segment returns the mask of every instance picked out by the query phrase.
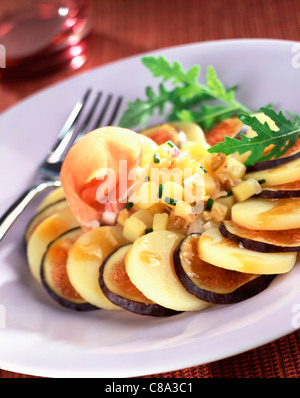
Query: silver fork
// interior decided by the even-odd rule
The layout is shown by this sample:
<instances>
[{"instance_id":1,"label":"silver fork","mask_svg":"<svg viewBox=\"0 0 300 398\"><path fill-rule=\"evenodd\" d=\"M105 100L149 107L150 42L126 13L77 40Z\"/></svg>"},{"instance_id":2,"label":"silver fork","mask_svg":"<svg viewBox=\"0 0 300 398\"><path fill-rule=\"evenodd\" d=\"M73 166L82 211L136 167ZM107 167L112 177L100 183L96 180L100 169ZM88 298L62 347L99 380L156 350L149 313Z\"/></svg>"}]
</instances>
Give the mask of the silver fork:
<instances>
[{"instance_id":1,"label":"silver fork","mask_svg":"<svg viewBox=\"0 0 300 398\"><path fill-rule=\"evenodd\" d=\"M19 196L15 202L10 206L0 219L0 241L15 221L32 201L36 197L47 189L61 186L60 177L60 172L63 161L69 148L89 131L93 130L104 125L113 125L117 116L120 107L122 102L122 97L118 97L112 109L111 113L108 114L113 97L111 94L106 98L96 120L92 124L92 117L96 114L98 105L103 95L103 92L98 92L87 114L82 123L80 117L86 105L92 89L88 89L81 100L77 102L58 135L57 141L43 162L37 170L33 182L29 188ZM104 121L107 116L109 120Z\"/></svg>"}]
</instances>

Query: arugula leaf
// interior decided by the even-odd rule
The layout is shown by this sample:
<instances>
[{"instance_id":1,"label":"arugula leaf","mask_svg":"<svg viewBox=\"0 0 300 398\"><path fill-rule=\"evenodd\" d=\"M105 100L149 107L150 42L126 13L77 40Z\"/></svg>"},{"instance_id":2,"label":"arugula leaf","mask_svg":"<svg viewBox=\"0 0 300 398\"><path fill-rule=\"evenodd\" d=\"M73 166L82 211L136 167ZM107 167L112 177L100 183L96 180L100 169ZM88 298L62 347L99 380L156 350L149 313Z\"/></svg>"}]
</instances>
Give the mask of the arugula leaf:
<instances>
[{"instance_id":1,"label":"arugula leaf","mask_svg":"<svg viewBox=\"0 0 300 398\"><path fill-rule=\"evenodd\" d=\"M179 120L193 122L198 124L202 126L206 130L210 130L214 126L216 122L220 122L225 119L232 116L232 115L236 114L237 110L236 106L216 106L202 105L199 111L195 110L183 109L177 112L177 116Z\"/></svg>"},{"instance_id":2,"label":"arugula leaf","mask_svg":"<svg viewBox=\"0 0 300 398\"><path fill-rule=\"evenodd\" d=\"M165 89L165 88L161 83L159 87L159 92L157 95L151 87L146 87L146 93L147 99L145 100L138 99L134 102L130 102L127 104L128 108L123 114L119 122L119 126L124 127L130 128L134 127L138 125L144 126L149 118L153 115L155 109L158 109L160 114L162 115L166 104L170 99L171 93Z\"/></svg>"},{"instance_id":3,"label":"arugula leaf","mask_svg":"<svg viewBox=\"0 0 300 398\"><path fill-rule=\"evenodd\" d=\"M247 113L251 111L236 100L235 95L236 87L227 89L218 77L216 72L212 66L207 67L206 80L206 84L201 84L197 81L200 75L200 66L192 66L188 71L184 71L180 63L176 61L172 64L163 57L146 56L142 58L142 63L152 72L153 76L161 78L163 82L170 82L174 87L168 91L161 82L158 95L151 87L146 87L146 100L137 99L133 102L129 102L125 111L120 120L119 125L123 127L133 128L139 125L144 127L146 123L153 115L155 110L158 110L161 116L165 108L166 104L171 104L170 114L165 117L169 121L179 119L184 120L184 117L196 117L198 123L203 127L212 126L220 117L220 110L217 116L213 116L213 112L209 111L207 106L203 105L204 101L215 99L222 102L222 114L230 116L239 112L243 112ZM189 115L181 110L198 111L193 109L196 105L201 106L197 113Z\"/></svg>"},{"instance_id":4,"label":"arugula leaf","mask_svg":"<svg viewBox=\"0 0 300 398\"><path fill-rule=\"evenodd\" d=\"M273 158L278 158L285 154L288 149L293 147L300 135L300 118L299 116L288 111L285 112L295 121L286 118L281 111L278 114L273 108L267 107L261 107L260 111L273 120L278 128L277 131L271 130L267 122L261 123L255 116L251 116L247 114L238 114L238 118L245 124L251 127L257 134L255 137L247 137L243 134L240 135L239 139L231 137L225 137L224 142L220 142L207 150L212 153L221 152L227 155L237 152L241 155L249 151L249 156L245 162L245 166L251 166L260 161L269 160Z\"/></svg>"},{"instance_id":5,"label":"arugula leaf","mask_svg":"<svg viewBox=\"0 0 300 398\"><path fill-rule=\"evenodd\" d=\"M206 78L207 82L206 86L210 91L210 95L217 98L222 101L229 104L236 105L237 103L238 102L234 99L235 94L234 90L230 89L231 90L226 90L223 84L219 79L216 72L212 66L209 66L207 70Z\"/></svg>"},{"instance_id":6,"label":"arugula leaf","mask_svg":"<svg viewBox=\"0 0 300 398\"><path fill-rule=\"evenodd\" d=\"M154 77L162 77L164 81L171 80L174 85L183 83L191 86L196 83L200 73L200 66L193 66L188 72L184 72L179 62L175 61L172 66L163 56L156 58L152 56L146 56L142 58L142 63L152 72Z\"/></svg>"}]
</instances>

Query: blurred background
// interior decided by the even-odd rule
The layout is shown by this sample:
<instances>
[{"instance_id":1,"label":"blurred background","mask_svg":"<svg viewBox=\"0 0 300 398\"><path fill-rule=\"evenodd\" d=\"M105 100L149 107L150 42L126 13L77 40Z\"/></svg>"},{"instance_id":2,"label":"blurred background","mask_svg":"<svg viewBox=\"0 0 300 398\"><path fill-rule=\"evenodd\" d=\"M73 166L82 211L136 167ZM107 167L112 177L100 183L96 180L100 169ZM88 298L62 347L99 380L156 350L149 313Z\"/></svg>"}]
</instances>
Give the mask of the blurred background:
<instances>
[{"instance_id":1,"label":"blurred background","mask_svg":"<svg viewBox=\"0 0 300 398\"><path fill-rule=\"evenodd\" d=\"M6 109L17 101L42 88L70 76L119 59L150 50L193 42L222 39L245 38L270 38L300 40L300 3L296 0L161 0L0 0L0 44L7 43L7 69L0 69L0 112ZM64 40L72 32L76 34L77 28L79 44L74 39L68 66L62 62L68 58L63 52ZM30 64L26 58L27 66L21 63L16 68L16 63L27 57L26 48L41 57ZM51 51L57 52L60 43L62 50L58 57L51 58ZM26 79L26 72L33 70L32 76ZM10 55L16 56L18 61L11 59ZM42 64L40 72L36 65Z\"/></svg>"},{"instance_id":2,"label":"blurred background","mask_svg":"<svg viewBox=\"0 0 300 398\"><path fill-rule=\"evenodd\" d=\"M0 113L37 91L64 79L116 60L143 52L175 45L212 40L244 38L268 38L300 41L300 0L125 0L0 0L0 43L6 47L6 69L0 69ZM299 330L272 343L233 357L209 364L160 375L162 377L300 377L300 332ZM28 377L0 369L0 378L11 377Z\"/></svg>"}]
</instances>

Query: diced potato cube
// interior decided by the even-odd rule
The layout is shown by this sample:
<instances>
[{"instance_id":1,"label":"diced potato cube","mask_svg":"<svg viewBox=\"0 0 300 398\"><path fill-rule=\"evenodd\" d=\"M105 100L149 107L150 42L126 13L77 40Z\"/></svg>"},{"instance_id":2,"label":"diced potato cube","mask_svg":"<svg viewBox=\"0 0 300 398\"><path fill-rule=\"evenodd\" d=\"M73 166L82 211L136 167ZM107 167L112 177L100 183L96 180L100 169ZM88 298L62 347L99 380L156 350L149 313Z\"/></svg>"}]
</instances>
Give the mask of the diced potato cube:
<instances>
[{"instance_id":1,"label":"diced potato cube","mask_svg":"<svg viewBox=\"0 0 300 398\"><path fill-rule=\"evenodd\" d=\"M169 181L176 182L176 183L181 185L182 184L183 176L183 172L177 167L172 168L164 167L160 168L156 168L152 167L149 173L150 179L150 180L158 184L164 184Z\"/></svg>"},{"instance_id":2,"label":"diced potato cube","mask_svg":"<svg viewBox=\"0 0 300 398\"><path fill-rule=\"evenodd\" d=\"M136 217L143 222L146 226L146 228L150 228L152 227L153 217L150 212L144 209L140 209L131 216L132 217Z\"/></svg>"},{"instance_id":3,"label":"diced potato cube","mask_svg":"<svg viewBox=\"0 0 300 398\"><path fill-rule=\"evenodd\" d=\"M125 222L128 218L128 211L127 209L123 209L120 213L117 220L119 225L124 226L125 224Z\"/></svg>"},{"instance_id":4,"label":"diced potato cube","mask_svg":"<svg viewBox=\"0 0 300 398\"><path fill-rule=\"evenodd\" d=\"M234 195L229 195L229 196L217 198L217 202L225 206L227 206L228 210L226 214L225 220L226 219L230 219L231 217L231 209L232 207L236 202Z\"/></svg>"},{"instance_id":5,"label":"diced potato cube","mask_svg":"<svg viewBox=\"0 0 300 398\"><path fill-rule=\"evenodd\" d=\"M230 210L229 207L221 203L217 200L216 200L213 205L212 207L212 211L215 211L217 221L222 221L227 218L228 218L229 210Z\"/></svg>"},{"instance_id":6,"label":"diced potato cube","mask_svg":"<svg viewBox=\"0 0 300 398\"><path fill-rule=\"evenodd\" d=\"M152 162L153 155L151 154L145 154L142 158L141 162L141 166L144 167L148 164Z\"/></svg>"},{"instance_id":7,"label":"diced potato cube","mask_svg":"<svg viewBox=\"0 0 300 398\"><path fill-rule=\"evenodd\" d=\"M232 157L227 157L226 161L223 164L218 170L218 174L223 173L229 174L232 179L237 179L241 178L245 175L246 171L246 166L238 160Z\"/></svg>"},{"instance_id":8,"label":"diced potato cube","mask_svg":"<svg viewBox=\"0 0 300 398\"><path fill-rule=\"evenodd\" d=\"M215 182L213 178L210 174L206 173L205 172L203 179L204 177L204 180L205 194L212 197L216 190L216 186Z\"/></svg>"},{"instance_id":9,"label":"diced potato cube","mask_svg":"<svg viewBox=\"0 0 300 398\"><path fill-rule=\"evenodd\" d=\"M168 225L169 217L167 213L158 213L154 215L153 220L153 231L166 230L167 230Z\"/></svg>"},{"instance_id":10,"label":"diced potato cube","mask_svg":"<svg viewBox=\"0 0 300 398\"><path fill-rule=\"evenodd\" d=\"M260 192L261 192L262 189L260 185L257 181L252 178L242 182L238 185L232 189L235 199L239 202L245 201L247 199Z\"/></svg>"},{"instance_id":11,"label":"diced potato cube","mask_svg":"<svg viewBox=\"0 0 300 398\"><path fill-rule=\"evenodd\" d=\"M196 161L190 158L188 158L183 160L178 164L178 165L181 170L190 176L194 174L198 171L200 166L199 165Z\"/></svg>"},{"instance_id":12,"label":"diced potato cube","mask_svg":"<svg viewBox=\"0 0 300 398\"><path fill-rule=\"evenodd\" d=\"M165 205L162 203L158 203L151 206L152 207L147 208L147 211L153 216L157 213L163 213L165 208Z\"/></svg>"},{"instance_id":13,"label":"diced potato cube","mask_svg":"<svg viewBox=\"0 0 300 398\"><path fill-rule=\"evenodd\" d=\"M166 142L158 146L156 153L158 151L162 157L169 157L169 156L171 152L170 150L172 149L167 142Z\"/></svg>"},{"instance_id":14,"label":"diced potato cube","mask_svg":"<svg viewBox=\"0 0 300 398\"><path fill-rule=\"evenodd\" d=\"M162 198L161 198L163 203L170 204L174 207L174 202L177 203L178 201L182 201L183 197L183 193L184 191L182 185L180 185L171 181L167 181L163 186L162 194Z\"/></svg>"},{"instance_id":15,"label":"diced potato cube","mask_svg":"<svg viewBox=\"0 0 300 398\"><path fill-rule=\"evenodd\" d=\"M230 208L234 205L235 201L235 199L234 194L233 196L232 194L227 196L221 197L220 197L216 200L220 203Z\"/></svg>"},{"instance_id":16,"label":"diced potato cube","mask_svg":"<svg viewBox=\"0 0 300 398\"><path fill-rule=\"evenodd\" d=\"M136 217L130 216L125 222L123 230L123 237L130 242L133 242L140 237L145 234L146 227L145 223L138 218Z\"/></svg>"},{"instance_id":17,"label":"diced potato cube","mask_svg":"<svg viewBox=\"0 0 300 398\"><path fill-rule=\"evenodd\" d=\"M190 216L192 213L192 208L190 204L184 201L180 202L178 202L175 207L174 214L176 216L178 216L182 218L187 221L190 221Z\"/></svg>"},{"instance_id":18,"label":"diced potato cube","mask_svg":"<svg viewBox=\"0 0 300 398\"><path fill-rule=\"evenodd\" d=\"M188 151L192 157L198 160L199 159L203 158L203 157L208 155L207 147L208 147L206 143L202 141L195 142L187 141L181 146L181 151Z\"/></svg>"},{"instance_id":19,"label":"diced potato cube","mask_svg":"<svg viewBox=\"0 0 300 398\"><path fill-rule=\"evenodd\" d=\"M139 209L147 209L156 203L159 203L159 199L157 195L158 189L158 184L152 181L151 181L143 183L140 188L130 196L130 201L136 203Z\"/></svg>"},{"instance_id":20,"label":"diced potato cube","mask_svg":"<svg viewBox=\"0 0 300 398\"><path fill-rule=\"evenodd\" d=\"M170 167L172 161L167 158L162 158L158 161L154 161L154 159L152 159L151 167L154 168L166 168ZM159 159L157 157L156 160L158 160Z\"/></svg>"}]
</instances>

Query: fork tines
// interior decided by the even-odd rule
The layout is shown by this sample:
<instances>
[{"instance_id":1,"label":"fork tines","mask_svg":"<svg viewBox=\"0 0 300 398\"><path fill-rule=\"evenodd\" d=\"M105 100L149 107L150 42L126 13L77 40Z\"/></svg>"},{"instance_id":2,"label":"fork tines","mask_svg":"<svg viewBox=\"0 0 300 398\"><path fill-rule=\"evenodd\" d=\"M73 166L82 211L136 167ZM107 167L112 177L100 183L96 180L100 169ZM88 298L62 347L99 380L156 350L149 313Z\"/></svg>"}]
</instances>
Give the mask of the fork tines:
<instances>
[{"instance_id":1,"label":"fork tines","mask_svg":"<svg viewBox=\"0 0 300 398\"><path fill-rule=\"evenodd\" d=\"M112 104L113 95L109 94L106 99L103 99L105 103L100 106L100 112L95 122L91 123L93 117L97 110L97 108L103 97L103 93L101 91L97 93L93 103L90 110L86 116L81 126L76 134L76 141L77 141L90 131L105 125L109 126L114 125L121 105L123 100L124 99L120 96L116 99L115 103L116 104ZM110 111L110 108L111 103L112 107ZM107 117L107 120L104 119Z\"/></svg>"}]
</instances>

